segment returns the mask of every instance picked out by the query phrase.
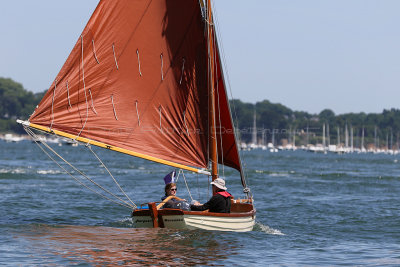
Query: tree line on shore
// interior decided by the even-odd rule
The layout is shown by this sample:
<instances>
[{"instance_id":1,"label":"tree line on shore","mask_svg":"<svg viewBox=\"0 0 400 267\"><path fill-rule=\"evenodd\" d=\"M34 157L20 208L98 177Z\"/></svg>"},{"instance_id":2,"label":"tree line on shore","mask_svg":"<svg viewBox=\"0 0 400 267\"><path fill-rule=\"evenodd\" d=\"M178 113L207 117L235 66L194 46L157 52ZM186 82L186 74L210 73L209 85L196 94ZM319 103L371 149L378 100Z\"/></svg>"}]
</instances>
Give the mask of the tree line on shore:
<instances>
[{"instance_id":1,"label":"tree line on shore","mask_svg":"<svg viewBox=\"0 0 400 267\"><path fill-rule=\"evenodd\" d=\"M360 138L364 131L365 144L370 143L384 145L388 146L397 145L400 133L400 110L393 108L389 110L384 109L382 113L351 113L336 115L331 109L326 109L317 114L300 111L294 111L284 105L271 103L268 99L255 104L243 102L237 99L232 99L230 104L235 125L239 130L241 141L248 143L252 142L254 127L254 115L256 122L259 142L264 137L265 142L271 142L273 134L276 145L295 138L297 145L321 143L325 127L325 135L333 145L337 143L339 139L345 141L345 129L348 128L347 133L353 133L354 139L354 145L360 144ZM0 133L24 133L23 128L14 121L18 118L26 120L40 101L45 92L33 93L24 89L21 84L10 79L0 77Z\"/></svg>"},{"instance_id":2,"label":"tree line on shore","mask_svg":"<svg viewBox=\"0 0 400 267\"><path fill-rule=\"evenodd\" d=\"M16 123L16 119L21 119L26 120L34 110L36 106L44 95L44 92L40 93L33 93L23 88L22 84L16 82L11 79L7 78L0 78L0 133L16 133L21 134L25 133L23 129L20 125Z\"/></svg>"},{"instance_id":3,"label":"tree line on shore","mask_svg":"<svg viewBox=\"0 0 400 267\"><path fill-rule=\"evenodd\" d=\"M346 132L348 143L352 138L354 146L361 147L361 137L364 136L364 146L371 145L378 147L384 147L393 148L398 146L400 134L400 109L384 109L382 113L349 113L337 115L330 109L325 109L318 114L312 114L301 111L294 111L287 107L281 104L274 104L267 100L262 101L255 104L245 103L237 99L230 101L233 118L240 130L241 141L248 143L252 142L254 123L254 113L256 122L258 142L264 137L265 142L271 142L273 137L276 144L287 142L295 139L296 145L318 144L322 144L324 133L325 131L325 140L331 144L343 144L346 139Z\"/></svg>"}]
</instances>

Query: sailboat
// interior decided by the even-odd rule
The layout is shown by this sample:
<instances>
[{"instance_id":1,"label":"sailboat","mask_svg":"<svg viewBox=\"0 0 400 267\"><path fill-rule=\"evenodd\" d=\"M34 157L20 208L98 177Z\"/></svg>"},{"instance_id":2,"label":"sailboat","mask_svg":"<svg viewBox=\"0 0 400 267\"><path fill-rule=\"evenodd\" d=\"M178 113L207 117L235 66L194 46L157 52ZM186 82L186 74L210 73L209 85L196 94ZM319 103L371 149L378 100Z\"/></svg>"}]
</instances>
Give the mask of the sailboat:
<instances>
[{"instance_id":1,"label":"sailboat","mask_svg":"<svg viewBox=\"0 0 400 267\"><path fill-rule=\"evenodd\" d=\"M220 166L224 165L236 169L243 188L244 195L243 199L231 199L231 213L201 212L162 208L163 203L152 202L132 210L132 217L136 227L155 227L201 229L228 231L251 231L255 223L255 211L252 194L246 183L228 100L212 9L211 0L175 0L139 1L123 0L111 1L101 0L77 41L65 63L28 121L19 121L27 131L34 129L86 144L100 147L187 171L204 175L205 179L211 177L213 181L220 176Z\"/></svg>"}]
</instances>

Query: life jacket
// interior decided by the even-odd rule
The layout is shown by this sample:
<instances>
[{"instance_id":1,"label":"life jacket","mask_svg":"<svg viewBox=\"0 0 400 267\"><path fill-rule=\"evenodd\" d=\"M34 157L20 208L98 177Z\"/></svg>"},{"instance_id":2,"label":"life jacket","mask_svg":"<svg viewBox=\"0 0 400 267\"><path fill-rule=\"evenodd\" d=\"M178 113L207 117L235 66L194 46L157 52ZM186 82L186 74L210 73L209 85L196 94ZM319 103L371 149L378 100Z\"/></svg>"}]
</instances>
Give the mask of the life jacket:
<instances>
[{"instance_id":1,"label":"life jacket","mask_svg":"<svg viewBox=\"0 0 400 267\"><path fill-rule=\"evenodd\" d=\"M216 193L224 197L225 199L225 213L230 213L231 203L231 197L233 197L229 192L225 191L221 191Z\"/></svg>"},{"instance_id":2,"label":"life jacket","mask_svg":"<svg viewBox=\"0 0 400 267\"><path fill-rule=\"evenodd\" d=\"M227 198L228 197L232 197L232 196L229 192L225 191L221 191L219 192L216 193L222 195L222 196Z\"/></svg>"}]
</instances>

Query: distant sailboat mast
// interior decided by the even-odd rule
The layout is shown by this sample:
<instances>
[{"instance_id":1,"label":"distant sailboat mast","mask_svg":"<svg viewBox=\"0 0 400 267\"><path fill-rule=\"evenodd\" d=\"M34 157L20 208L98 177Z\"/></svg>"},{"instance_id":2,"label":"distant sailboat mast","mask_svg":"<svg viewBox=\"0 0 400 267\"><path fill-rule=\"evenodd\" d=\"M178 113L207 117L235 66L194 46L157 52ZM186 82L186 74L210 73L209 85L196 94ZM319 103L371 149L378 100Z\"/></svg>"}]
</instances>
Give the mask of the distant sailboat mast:
<instances>
[{"instance_id":1,"label":"distant sailboat mast","mask_svg":"<svg viewBox=\"0 0 400 267\"><path fill-rule=\"evenodd\" d=\"M364 128L363 126L362 131L361 145L361 149L362 151L365 150L364 143Z\"/></svg>"},{"instance_id":2,"label":"distant sailboat mast","mask_svg":"<svg viewBox=\"0 0 400 267\"><path fill-rule=\"evenodd\" d=\"M273 129L272 132L272 139L271 142L274 149L275 147L275 129Z\"/></svg>"},{"instance_id":3,"label":"distant sailboat mast","mask_svg":"<svg viewBox=\"0 0 400 267\"><path fill-rule=\"evenodd\" d=\"M296 131L297 130L293 129L293 138L292 136L293 141L292 139L293 145L293 149L295 149L296 145Z\"/></svg>"},{"instance_id":4,"label":"distant sailboat mast","mask_svg":"<svg viewBox=\"0 0 400 267\"><path fill-rule=\"evenodd\" d=\"M266 137L265 139L266 135L266 131L264 128L262 131L262 146L264 147L266 144Z\"/></svg>"},{"instance_id":5,"label":"distant sailboat mast","mask_svg":"<svg viewBox=\"0 0 400 267\"><path fill-rule=\"evenodd\" d=\"M389 147L389 137L387 132L386 134L386 151L388 151Z\"/></svg>"},{"instance_id":6,"label":"distant sailboat mast","mask_svg":"<svg viewBox=\"0 0 400 267\"><path fill-rule=\"evenodd\" d=\"M350 141L351 151L352 153L354 148L353 143L353 128L351 124L350 126Z\"/></svg>"},{"instance_id":7,"label":"distant sailboat mast","mask_svg":"<svg viewBox=\"0 0 400 267\"><path fill-rule=\"evenodd\" d=\"M327 138L328 148L330 145L330 136L329 123L327 125Z\"/></svg>"},{"instance_id":8,"label":"distant sailboat mast","mask_svg":"<svg viewBox=\"0 0 400 267\"><path fill-rule=\"evenodd\" d=\"M257 145L257 135L256 120L256 110L254 107L253 123L252 141L252 143L254 146Z\"/></svg>"},{"instance_id":9,"label":"distant sailboat mast","mask_svg":"<svg viewBox=\"0 0 400 267\"><path fill-rule=\"evenodd\" d=\"M337 127L337 145L339 148L340 144L340 129L341 128Z\"/></svg>"},{"instance_id":10,"label":"distant sailboat mast","mask_svg":"<svg viewBox=\"0 0 400 267\"><path fill-rule=\"evenodd\" d=\"M391 130L390 145L390 150L393 150L393 132L391 127L390 131Z\"/></svg>"}]
</instances>

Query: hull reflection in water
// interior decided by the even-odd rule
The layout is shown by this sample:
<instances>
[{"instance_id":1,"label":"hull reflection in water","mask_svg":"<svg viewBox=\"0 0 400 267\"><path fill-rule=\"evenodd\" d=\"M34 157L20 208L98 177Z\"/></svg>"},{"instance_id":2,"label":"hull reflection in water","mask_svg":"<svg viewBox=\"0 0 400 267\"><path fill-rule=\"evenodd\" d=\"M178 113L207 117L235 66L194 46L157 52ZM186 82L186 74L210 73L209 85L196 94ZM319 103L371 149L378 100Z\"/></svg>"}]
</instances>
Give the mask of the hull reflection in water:
<instances>
[{"instance_id":1,"label":"hull reflection in water","mask_svg":"<svg viewBox=\"0 0 400 267\"><path fill-rule=\"evenodd\" d=\"M19 236L19 238L26 238L32 248L32 253L37 255L54 254L65 259L66 263L72 263L83 262L95 265L121 264L136 265L151 265L155 264L170 265L205 265L223 260L236 253L237 247L231 242L226 242L215 237L208 231L188 231L156 228L156 229L115 228L86 226L60 226L36 225L25 235Z\"/></svg>"}]
</instances>

